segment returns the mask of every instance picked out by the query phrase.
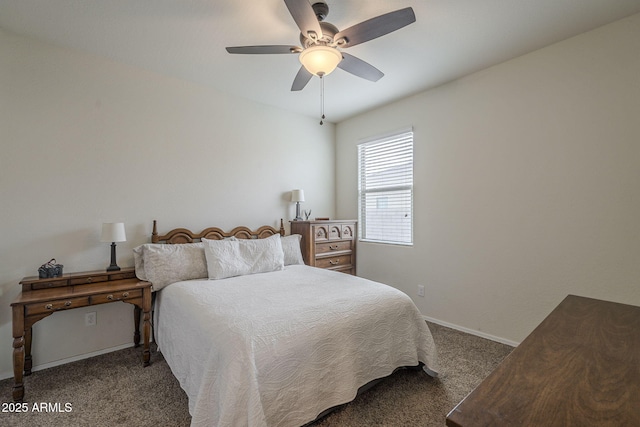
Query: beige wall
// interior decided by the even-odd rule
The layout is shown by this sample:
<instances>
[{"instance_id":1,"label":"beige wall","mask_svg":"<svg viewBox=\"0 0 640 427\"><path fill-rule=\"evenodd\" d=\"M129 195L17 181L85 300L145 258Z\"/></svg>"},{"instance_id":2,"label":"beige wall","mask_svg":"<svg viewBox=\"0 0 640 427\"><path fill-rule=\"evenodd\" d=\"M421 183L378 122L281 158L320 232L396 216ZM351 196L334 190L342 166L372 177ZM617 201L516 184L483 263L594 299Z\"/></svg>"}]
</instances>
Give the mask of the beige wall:
<instances>
[{"instance_id":1,"label":"beige wall","mask_svg":"<svg viewBox=\"0 0 640 427\"><path fill-rule=\"evenodd\" d=\"M318 215L334 217L334 125L318 126L317 121L187 83L76 52L72 52L0 31L0 263L0 378L12 377L12 341L10 304L17 295L21 277L36 274L37 267L54 256L67 272L106 268L109 262L109 244L98 242L102 222L125 221L128 241L118 245L118 263L122 266L133 266L131 248L149 240L153 218L159 220L160 231L184 225L196 230L213 225L228 229L238 225L274 225L294 217L294 207L285 199L292 188L304 188L307 201L304 205ZM131 343L133 330L132 305L111 304L52 315L34 326L34 365L45 366ZM97 327L84 327L85 312L97 311Z\"/></svg>"},{"instance_id":2,"label":"beige wall","mask_svg":"<svg viewBox=\"0 0 640 427\"><path fill-rule=\"evenodd\" d=\"M343 122L337 125L336 204L338 218L357 217L357 190L356 147L358 139L413 125L415 133L415 174L414 246L410 248L358 243L358 274L394 285L411 296L425 316L507 341L520 342L568 293L640 305L640 15L636 15ZM417 285L426 285L426 298L417 297Z\"/></svg>"},{"instance_id":3,"label":"beige wall","mask_svg":"<svg viewBox=\"0 0 640 427\"><path fill-rule=\"evenodd\" d=\"M197 229L214 224L226 228L241 224L256 226L293 217L293 206L284 199L288 190L302 187L315 216L357 217L356 140L413 124L415 131L415 246L408 248L359 243L358 274L391 284L408 293L427 317L507 341L520 341L568 293L640 305L640 199L638 189L640 170L640 14L574 38L332 126L319 127L316 121L170 78L0 32L0 344L0 378L11 377L11 318L9 305L18 293L18 281L53 256L70 271L104 268L109 260L109 245L98 242L101 222L125 221L128 241L118 245L119 265L132 266L131 248L148 240L152 219L159 219L161 230L187 225ZM55 314L34 326L34 365L45 366L129 344L132 332L131 307L122 303ZM84 313L97 310L98 326L84 327ZM426 285L427 297L417 297L418 284Z\"/></svg>"}]
</instances>

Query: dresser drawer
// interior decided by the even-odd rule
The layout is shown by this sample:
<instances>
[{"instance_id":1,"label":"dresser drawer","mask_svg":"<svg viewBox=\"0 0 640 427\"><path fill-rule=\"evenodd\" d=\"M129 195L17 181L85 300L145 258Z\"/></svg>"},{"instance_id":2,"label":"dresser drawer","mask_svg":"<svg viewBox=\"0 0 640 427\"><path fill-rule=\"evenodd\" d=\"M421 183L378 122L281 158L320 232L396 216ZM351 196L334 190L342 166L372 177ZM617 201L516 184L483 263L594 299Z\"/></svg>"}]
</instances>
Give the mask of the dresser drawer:
<instances>
[{"instance_id":1,"label":"dresser drawer","mask_svg":"<svg viewBox=\"0 0 640 427\"><path fill-rule=\"evenodd\" d=\"M333 268L330 270L340 272L347 274L355 275L355 273L354 266L352 265L350 266L346 266L337 268Z\"/></svg>"},{"instance_id":2,"label":"dresser drawer","mask_svg":"<svg viewBox=\"0 0 640 427\"><path fill-rule=\"evenodd\" d=\"M76 297L74 298L65 299L52 302L35 303L26 305L25 310L26 316L30 315L47 313L69 309L81 307L90 305L89 297Z\"/></svg>"},{"instance_id":3,"label":"dresser drawer","mask_svg":"<svg viewBox=\"0 0 640 427\"><path fill-rule=\"evenodd\" d=\"M315 242L328 241L329 239L329 227L326 225L318 225L313 227L313 234L314 234L313 238Z\"/></svg>"},{"instance_id":4,"label":"dresser drawer","mask_svg":"<svg viewBox=\"0 0 640 427\"><path fill-rule=\"evenodd\" d=\"M342 239L342 224L331 224L329 227L329 240L337 240Z\"/></svg>"},{"instance_id":5,"label":"dresser drawer","mask_svg":"<svg viewBox=\"0 0 640 427\"><path fill-rule=\"evenodd\" d=\"M351 265L351 254L346 254L348 255L344 255L329 257L317 258L315 266L322 268L336 268L343 267Z\"/></svg>"},{"instance_id":6,"label":"dresser drawer","mask_svg":"<svg viewBox=\"0 0 640 427\"><path fill-rule=\"evenodd\" d=\"M354 225L348 224L346 224L341 226L341 238L344 239L354 239L355 233Z\"/></svg>"},{"instance_id":7,"label":"dresser drawer","mask_svg":"<svg viewBox=\"0 0 640 427\"><path fill-rule=\"evenodd\" d=\"M95 283L100 282L104 282L109 280L109 276L106 274L102 275L97 275L87 276L75 278L71 278L69 282L71 286L72 285L78 285Z\"/></svg>"},{"instance_id":8,"label":"dresser drawer","mask_svg":"<svg viewBox=\"0 0 640 427\"><path fill-rule=\"evenodd\" d=\"M33 283L30 285L32 290L48 289L51 288L66 286L68 285L68 279L65 279L61 280L40 281Z\"/></svg>"},{"instance_id":9,"label":"dresser drawer","mask_svg":"<svg viewBox=\"0 0 640 427\"><path fill-rule=\"evenodd\" d=\"M135 272L136 271L126 271L118 273L113 273L109 275L111 281L125 279L134 278L136 277Z\"/></svg>"},{"instance_id":10,"label":"dresser drawer","mask_svg":"<svg viewBox=\"0 0 640 427\"><path fill-rule=\"evenodd\" d=\"M108 293L101 294L90 297L90 304L99 304L106 303L114 301L124 301L128 300L142 297L142 289L137 289L133 290Z\"/></svg>"},{"instance_id":11,"label":"dresser drawer","mask_svg":"<svg viewBox=\"0 0 640 427\"><path fill-rule=\"evenodd\" d=\"M316 254L320 255L334 252L349 251L352 249L352 241L338 241L334 242L316 243Z\"/></svg>"}]
</instances>

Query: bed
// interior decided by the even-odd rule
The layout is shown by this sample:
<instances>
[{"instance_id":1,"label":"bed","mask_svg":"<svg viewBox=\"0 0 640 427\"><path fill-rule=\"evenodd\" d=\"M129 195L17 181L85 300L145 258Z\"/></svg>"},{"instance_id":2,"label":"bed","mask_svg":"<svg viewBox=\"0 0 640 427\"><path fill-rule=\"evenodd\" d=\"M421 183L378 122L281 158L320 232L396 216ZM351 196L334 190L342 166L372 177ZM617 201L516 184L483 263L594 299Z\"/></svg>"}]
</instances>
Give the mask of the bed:
<instances>
[{"instance_id":1,"label":"bed","mask_svg":"<svg viewBox=\"0 0 640 427\"><path fill-rule=\"evenodd\" d=\"M140 279L151 281L155 291L154 334L157 345L188 397L193 426L300 426L313 421L329 409L353 400L363 386L389 375L399 368L417 366L431 376L438 376L436 346L426 323L409 297L392 287L354 276L304 265L300 253L300 240L297 235L285 236L281 220L280 231L267 225L254 231L240 226L227 233L214 226L196 234L182 227L159 236L155 220L151 243L135 248L136 273Z\"/></svg>"}]
</instances>

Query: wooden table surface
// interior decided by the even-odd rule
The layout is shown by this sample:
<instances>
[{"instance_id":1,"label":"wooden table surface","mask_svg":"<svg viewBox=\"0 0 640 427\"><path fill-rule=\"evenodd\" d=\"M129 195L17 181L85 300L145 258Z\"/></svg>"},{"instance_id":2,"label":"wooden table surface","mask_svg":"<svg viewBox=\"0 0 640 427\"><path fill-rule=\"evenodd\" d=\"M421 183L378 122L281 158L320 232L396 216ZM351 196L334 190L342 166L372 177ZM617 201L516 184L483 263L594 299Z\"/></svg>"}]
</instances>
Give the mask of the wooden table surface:
<instances>
[{"instance_id":1,"label":"wooden table surface","mask_svg":"<svg viewBox=\"0 0 640 427\"><path fill-rule=\"evenodd\" d=\"M482 383L449 413L445 422L449 427L516 426L640 426L640 307L569 295Z\"/></svg>"}]
</instances>

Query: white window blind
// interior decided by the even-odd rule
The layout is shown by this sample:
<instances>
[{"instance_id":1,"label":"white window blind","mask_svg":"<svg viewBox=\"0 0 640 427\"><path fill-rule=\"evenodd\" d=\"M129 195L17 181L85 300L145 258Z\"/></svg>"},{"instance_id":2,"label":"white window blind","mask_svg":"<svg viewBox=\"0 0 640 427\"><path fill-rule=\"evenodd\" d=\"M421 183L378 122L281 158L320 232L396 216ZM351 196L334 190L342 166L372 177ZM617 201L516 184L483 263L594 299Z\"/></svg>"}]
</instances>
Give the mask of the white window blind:
<instances>
[{"instance_id":1,"label":"white window blind","mask_svg":"<svg viewBox=\"0 0 640 427\"><path fill-rule=\"evenodd\" d=\"M359 198L359 233L361 240L387 243L411 245L413 241L412 223L413 225L413 130L408 130L388 136L373 139L358 145L359 178L358 182Z\"/></svg>"}]
</instances>

